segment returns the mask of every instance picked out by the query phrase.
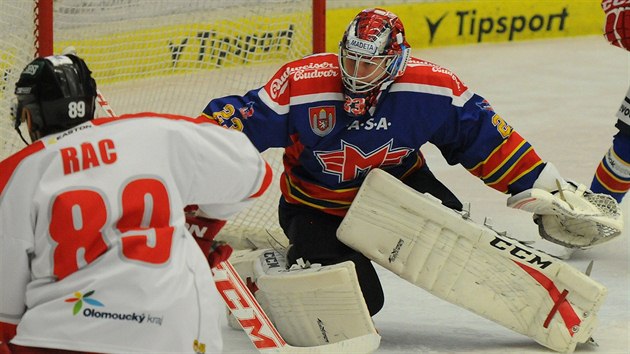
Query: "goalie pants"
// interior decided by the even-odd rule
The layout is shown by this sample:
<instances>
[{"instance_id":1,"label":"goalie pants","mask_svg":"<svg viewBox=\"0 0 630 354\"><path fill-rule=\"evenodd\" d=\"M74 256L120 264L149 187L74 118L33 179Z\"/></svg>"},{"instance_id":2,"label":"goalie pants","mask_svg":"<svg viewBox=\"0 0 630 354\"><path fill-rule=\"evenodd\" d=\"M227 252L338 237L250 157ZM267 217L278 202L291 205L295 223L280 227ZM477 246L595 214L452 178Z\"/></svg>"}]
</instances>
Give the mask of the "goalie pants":
<instances>
[{"instance_id":1,"label":"goalie pants","mask_svg":"<svg viewBox=\"0 0 630 354\"><path fill-rule=\"evenodd\" d=\"M289 204L282 197L279 208L279 222L291 244L288 250L287 257L288 264L294 264L300 258L311 263L319 263L323 265L335 264L350 260L354 263L359 283L371 317L379 312L384 303L384 295L380 281L371 260L347 246L337 239L336 232L343 219L342 217L331 215L303 205ZM428 193L441 200L444 205L452 209L461 210L463 205L450 190L434 177L431 171L426 166L412 174L403 182L416 190Z\"/></svg>"}]
</instances>

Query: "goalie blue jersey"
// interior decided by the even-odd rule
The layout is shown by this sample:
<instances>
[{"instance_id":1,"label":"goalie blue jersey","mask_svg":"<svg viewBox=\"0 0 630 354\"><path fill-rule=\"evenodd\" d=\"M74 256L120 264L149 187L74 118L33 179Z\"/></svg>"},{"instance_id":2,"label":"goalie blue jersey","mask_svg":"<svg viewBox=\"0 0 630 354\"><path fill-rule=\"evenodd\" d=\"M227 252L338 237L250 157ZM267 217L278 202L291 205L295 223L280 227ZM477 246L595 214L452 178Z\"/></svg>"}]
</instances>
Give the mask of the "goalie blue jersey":
<instances>
[{"instance_id":1,"label":"goalie blue jersey","mask_svg":"<svg viewBox=\"0 0 630 354\"><path fill-rule=\"evenodd\" d=\"M318 54L285 64L263 87L249 91L243 96L228 96L210 100L202 114L226 127L243 131L260 151L273 147L286 148L283 158L284 170L280 181L283 197L287 202L306 205L334 215L344 216L367 173L374 168L380 168L403 180L414 171L427 166L420 149L427 142L437 146L450 165L460 164L490 187L504 193L514 194L532 187L544 164L531 145L495 112L487 100L471 91L449 70L421 59L411 58L404 74L396 79L381 95L374 110L358 118L345 113L362 104L361 100L345 98L337 54Z\"/></svg>"}]
</instances>

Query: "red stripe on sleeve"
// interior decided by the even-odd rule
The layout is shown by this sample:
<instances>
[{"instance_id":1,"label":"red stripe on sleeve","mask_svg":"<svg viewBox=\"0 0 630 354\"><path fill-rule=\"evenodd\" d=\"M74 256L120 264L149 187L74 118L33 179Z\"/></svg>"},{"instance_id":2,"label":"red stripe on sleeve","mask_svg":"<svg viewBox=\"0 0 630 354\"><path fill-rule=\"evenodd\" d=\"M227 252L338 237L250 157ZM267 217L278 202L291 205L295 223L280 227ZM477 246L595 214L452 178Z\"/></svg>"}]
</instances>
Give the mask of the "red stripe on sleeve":
<instances>
[{"instance_id":1,"label":"red stripe on sleeve","mask_svg":"<svg viewBox=\"0 0 630 354\"><path fill-rule=\"evenodd\" d=\"M272 182L273 172L273 171L270 165L266 162L265 163L265 176L263 177L263 181L258 191L250 196L250 198L256 198L260 196L268 189Z\"/></svg>"},{"instance_id":2,"label":"red stripe on sleeve","mask_svg":"<svg viewBox=\"0 0 630 354\"><path fill-rule=\"evenodd\" d=\"M495 182L487 184L488 186L497 190L503 193L507 193L510 185L532 170L539 165L543 163L541 159L533 149L530 149L527 153L523 154L519 160L514 163L513 167L509 170Z\"/></svg>"},{"instance_id":3,"label":"red stripe on sleeve","mask_svg":"<svg viewBox=\"0 0 630 354\"><path fill-rule=\"evenodd\" d=\"M606 168L601 161L596 170L596 177L600 183L604 186L609 190L616 193L623 193L627 192L630 188L630 182L620 180L616 177Z\"/></svg>"},{"instance_id":4,"label":"red stripe on sleeve","mask_svg":"<svg viewBox=\"0 0 630 354\"><path fill-rule=\"evenodd\" d=\"M481 178L487 178L497 169L503 164L525 143L525 139L516 132L514 130L507 139L502 142L500 146L491 153L486 160L470 170L472 174Z\"/></svg>"}]
</instances>

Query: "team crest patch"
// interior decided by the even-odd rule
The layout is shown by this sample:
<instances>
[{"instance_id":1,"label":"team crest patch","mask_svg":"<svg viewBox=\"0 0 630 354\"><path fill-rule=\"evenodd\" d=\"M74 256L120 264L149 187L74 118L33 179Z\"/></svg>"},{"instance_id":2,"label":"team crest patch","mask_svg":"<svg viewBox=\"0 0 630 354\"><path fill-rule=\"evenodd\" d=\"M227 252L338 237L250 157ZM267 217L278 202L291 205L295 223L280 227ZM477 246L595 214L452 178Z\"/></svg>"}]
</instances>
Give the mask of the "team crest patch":
<instances>
[{"instance_id":1,"label":"team crest patch","mask_svg":"<svg viewBox=\"0 0 630 354\"><path fill-rule=\"evenodd\" d=\"M309 108L309 120L312 131L319 136L325 136L334 128L336 121L335 106L320 106L318 107L313 107Z\"/></svg>"}]
</instances>

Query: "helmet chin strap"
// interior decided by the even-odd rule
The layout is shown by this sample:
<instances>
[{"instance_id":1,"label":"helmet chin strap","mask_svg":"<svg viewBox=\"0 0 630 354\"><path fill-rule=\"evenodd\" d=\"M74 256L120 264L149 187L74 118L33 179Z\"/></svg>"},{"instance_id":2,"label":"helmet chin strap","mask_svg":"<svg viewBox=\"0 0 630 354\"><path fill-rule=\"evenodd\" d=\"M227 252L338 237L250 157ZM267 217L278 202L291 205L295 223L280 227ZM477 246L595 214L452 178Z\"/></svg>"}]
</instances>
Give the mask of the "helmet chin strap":
<instances>
[{"instance_id":1,"label":"helmet chin strap","mask_svg":"<svg viewBox=\"0 0 630 354\"><path fill-rule=\"evenodd\" d=\"M19 127L20 127L23 116L25 120L26 119L28 115L26 109L22 109L21 116L22 117L15 117L16 121L15 122L14 127L21 139L26 145L30 145L23 136L21 131Z\"/></svg>"},{"instance_id":2,"label":"helmet chin strap","mask_svg":"<svg viewBox=\"0 0 630 354\"><path fill-rule=\"evenodd\" d=\"M16 128L16 130L21 139L26 145L30 145L23 136L19 128L20 127Z\"/></svg>"},{"instance_id":3,"label":"helmet chin strap","mask_svg":"<svg viewBox=\"0 0 630 354\"><path fill-rule=\"evenodd\" d=\"M32 142L38 139L38 133L33 131L32 128L32 124L30 112L25 107L22 111L22 115L24 116L24 121L26 121L30 137ZM21 131L19 127L20 126L19 122L15 124L15 129L23 142L27 145L30 145L23 136ZM23 118L16 118L21 120Z\"/></svg>"}]
</instances>

